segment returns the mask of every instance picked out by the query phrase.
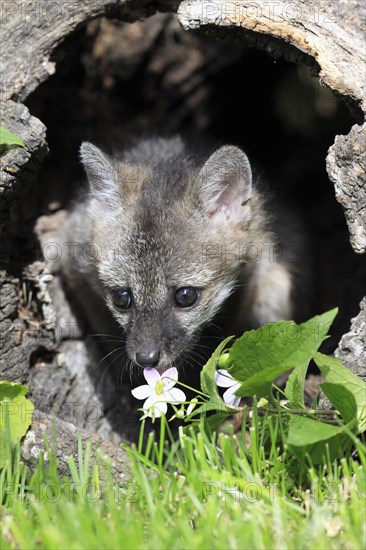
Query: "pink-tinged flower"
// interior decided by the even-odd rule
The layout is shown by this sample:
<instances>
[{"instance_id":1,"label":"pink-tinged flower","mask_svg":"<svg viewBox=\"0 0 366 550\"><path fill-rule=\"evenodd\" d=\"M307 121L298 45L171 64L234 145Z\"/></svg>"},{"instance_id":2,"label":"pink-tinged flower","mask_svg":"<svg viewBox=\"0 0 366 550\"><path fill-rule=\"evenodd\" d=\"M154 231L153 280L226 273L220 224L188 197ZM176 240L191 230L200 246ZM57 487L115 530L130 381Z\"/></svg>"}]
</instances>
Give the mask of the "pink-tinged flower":
<instances>
[{"instance_id":1,"label":"pink-tinged flower","mask_svg":"<svg viewBox=\"0 0 366 550\"><path fill-rule=\"evenodd\" d=\"M186 401L186 397L183 391L174 387L178 379L178 372L175 367L171 367L161 374L154 368L145 368L143 373L148 385L142 385L130 391L134 397L145 401L142 407L146 415L153 418L157 418L166 413L168 403L176 405Z\"/></svg>"},{"instance_id":2,"label":"pink-tinged flower","mask_svg":"<svg viewBox=\"0 0 366 550\"><path fill-rule=\"evenodd\" d=\"M223 369L219 369L215 374L215 381L218 387L228 388L223 395L223 400L227 405L235 407L239 406L241 398L234 393L241 387L241 383L236 381L227 370Z\"/></svg>"}]
</instances>

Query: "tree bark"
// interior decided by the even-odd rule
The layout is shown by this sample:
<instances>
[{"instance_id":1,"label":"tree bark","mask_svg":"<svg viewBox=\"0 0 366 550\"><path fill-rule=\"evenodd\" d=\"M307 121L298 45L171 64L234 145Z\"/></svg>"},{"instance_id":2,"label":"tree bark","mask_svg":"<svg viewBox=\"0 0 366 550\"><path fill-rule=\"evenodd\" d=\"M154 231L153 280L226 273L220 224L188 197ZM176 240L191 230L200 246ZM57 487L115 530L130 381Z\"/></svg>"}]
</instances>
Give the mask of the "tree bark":
<instances>
[{"instance_id":1,"label":"tree bark","mask_svg":"<svg viewBox=\"0 0 366 550\"><path fill-rule=\"evenodd\" d=\"M60 477L69 475L68 458L73 458L78 465L79 447L79 439L84 453L87 444L91 444L91 459L90 468L95 463L102 463L107 459L116 484L121 485L130 481L130 469L127 453L119 447L99 436L87 433L74 425L36 410L33 416L32 425L22 442L21 451L23 461L32 471L37 464L40 454L44 455L46 465L49 461L49 451L51 451L57 459L57 466Z\"/></svg>"},{"instance_id":2,"label":"tree bark","mask_svg":"<svg viewBox=\"0 0 366 550\"><path fill-rule=\"evenodd\" d=\"M362 378L366 383L366 349L365 345L366 337L366 298L364 298L360 305L360 313L352 320L349 332L344 335L343 336L335 352L335 357L339 358L344 366L345 366L358 377ZM332 409L333 407L328 398L321 392L319 402L319 409Z\"/></svg>"},{"instance_id":3,"label":"tree bark","mask_svg":"<svg viewBox=\"0 0 366 550\"><path fill-rule=\"evenodd\" d=\"M10 100L5 102L1 102L0 113L1 116L0 125L8 129L21 138L25 144L24 148L16 147L6 148L0 145L0 182L0 231L6 222L9 216L10 209L17 197L23 193L31 184L35 180L42 162L48 150L46 139L46 128L40 120L30 115L29 110L22 104Z\"/></svg>"},{"instance_id":4,"label":"tree bark","mask_svg":"<svg viewBox=\"0 0 366 550\"><path fill-rule=\"evenodd\" d=\"M360 312L352 321L350 331L343 336L335 353L335 356L341 360L344 365L352 371L352 372L366 381L366 350L365 346L366 324L366 298L364 298L360 305Z\"/></svg>"}]
</instances>

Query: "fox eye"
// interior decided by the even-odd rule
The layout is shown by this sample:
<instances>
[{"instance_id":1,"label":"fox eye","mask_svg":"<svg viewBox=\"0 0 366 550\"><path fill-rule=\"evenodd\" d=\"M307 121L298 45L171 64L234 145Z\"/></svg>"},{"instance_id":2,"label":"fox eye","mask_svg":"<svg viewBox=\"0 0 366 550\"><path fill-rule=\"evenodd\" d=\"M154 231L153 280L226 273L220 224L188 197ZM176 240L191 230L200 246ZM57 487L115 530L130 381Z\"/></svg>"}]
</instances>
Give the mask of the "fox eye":
<instances>
[{"instance_id":1,"label":"fox eye","mask_svg":"<svg viewBox=\"0 0 366 550\"><path fill-rule=\"evenodd\" d=\"M111 292L112 299L115 306L122 309L128 309L130 306L132 301L132 297L131 292L123 288L119 288L117 289L113 289Z\"/></svg>"},{"instance_id":2,"label":"fox eye","mask_svg":"<svg viewBox=\"0 0 366 550\"><path fill-rule=\"evenodd\" d=\"M177 306L181 308L185 308L193 306L197 301L199 296L199 292L196 288L190 287L182 287L177 290L175 294L175 302Z\"/></svg>"}]
</instances>

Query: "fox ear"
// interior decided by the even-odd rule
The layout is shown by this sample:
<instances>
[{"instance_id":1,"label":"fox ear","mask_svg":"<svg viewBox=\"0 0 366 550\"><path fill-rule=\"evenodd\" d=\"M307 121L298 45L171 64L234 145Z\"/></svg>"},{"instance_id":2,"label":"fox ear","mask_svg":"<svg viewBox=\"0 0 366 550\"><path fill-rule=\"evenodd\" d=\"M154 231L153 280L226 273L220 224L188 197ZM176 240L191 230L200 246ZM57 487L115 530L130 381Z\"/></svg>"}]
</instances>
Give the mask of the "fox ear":
<instances>
[{"instance_id":1,"label":"fox ear","mask_svg":"<svg viewBox=\"0 0 366 550\"><path fill-rule=\"evenodd\" d=\"M199 174L199 179L200 193L204 211L208 217L218 222L230 221L237 224L249 219L250 217L250 205L249 200L252 194L252 173L249 161L245 153L237 147L233 146L223 146L212 154L203 166Z\"/></svg>"},{"instance_id":2,"label":"fox ear","mask_svg":"<svg viewBox=\"0 0 366 550\"><path fill-rule=\"evenodd\" d=\"M117 170L112 161L107 155L102 152L99 148L88 142L83 142L80 148L80 156L86 172L90 186L92 199L92 203L96 203L101 211L115 206L119 197L119 187Z\"/></svg>"}]
</instances>

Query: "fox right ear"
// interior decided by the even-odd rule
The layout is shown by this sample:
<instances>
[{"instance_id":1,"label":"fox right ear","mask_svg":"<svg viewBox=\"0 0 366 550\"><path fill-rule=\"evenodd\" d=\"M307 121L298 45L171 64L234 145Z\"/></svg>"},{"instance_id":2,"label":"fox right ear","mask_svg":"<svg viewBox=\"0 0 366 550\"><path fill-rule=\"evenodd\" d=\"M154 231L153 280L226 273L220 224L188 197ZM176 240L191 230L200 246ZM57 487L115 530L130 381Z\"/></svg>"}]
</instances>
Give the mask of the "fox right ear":
<instances>
[{"instance_id":1,"label":"fox right ear","mask_svg":"<svg viewBox=\"0 0 366 550\"><path fill-rule=\"evenodd\" d=\"M118 174L112 160L97 147L89 142L83 142L80 148L80 156L86 172L90 186L91 194L93 199L92 204L95 203L99 206L98 210L102 212L109 208L114 207L118 201L119 191Z\"/></svg>"},{"instance_id":2,"label":"fox right ear","mask_svg":"<svg viewBox=\"0 0 366 550\"><path fill-rule=\"evenodd\" d=\"M251 215L250 199L252 194L252 173L249 161L245 153L237 147L233 146L222 146L211 155L201 169L198 179L203 210L209 218L219 223L230 222L238 225L244 221L248 221Z\"/></svg>"}]
</instances>

